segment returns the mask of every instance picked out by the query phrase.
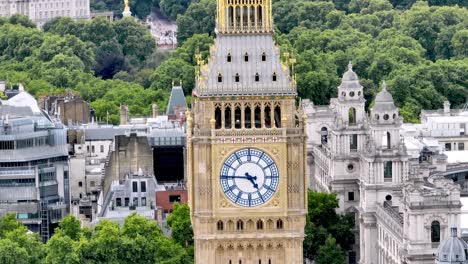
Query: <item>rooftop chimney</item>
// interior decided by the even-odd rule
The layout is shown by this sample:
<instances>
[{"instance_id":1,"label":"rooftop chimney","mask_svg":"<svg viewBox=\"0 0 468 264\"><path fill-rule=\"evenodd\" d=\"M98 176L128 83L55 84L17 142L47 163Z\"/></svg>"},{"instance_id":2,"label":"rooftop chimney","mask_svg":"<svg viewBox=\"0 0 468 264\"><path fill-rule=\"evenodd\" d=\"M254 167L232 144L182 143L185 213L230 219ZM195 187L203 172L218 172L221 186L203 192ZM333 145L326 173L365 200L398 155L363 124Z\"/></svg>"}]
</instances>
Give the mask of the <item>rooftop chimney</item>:
<instances>
[{"instance_id":1,"label":"rooftop chimney","mask_svg":"<svg viewBox=\"0 0 468 264\"><path fill-rule=\"evenodd\" d=\"M159 111L157 104L153 104L152 107L152 118L156 118L158 115L158 109Z\"/></svg>"},{"instance_id":2,"label":"rooftop chimney","mask_svg":"<svg viewBox=\"0 0 468 264\"><path fill-rule=\"evenodd\" d=\"M120 125L126 125L128 123L129 113L128 107L125 105L121 105L120 108Z\"/></svg>"},{"instance_id":3,"label":"rooftop chimney","mask_svg":"<svg viewBox=\"0 0 468 264\"><path fill-rule=\"evenodd\" d=\"M444 114L449 115L450 113L450 107L451 105L449 101L447 100L445 101L444 102Z\"/></svg>"}]
</instances>

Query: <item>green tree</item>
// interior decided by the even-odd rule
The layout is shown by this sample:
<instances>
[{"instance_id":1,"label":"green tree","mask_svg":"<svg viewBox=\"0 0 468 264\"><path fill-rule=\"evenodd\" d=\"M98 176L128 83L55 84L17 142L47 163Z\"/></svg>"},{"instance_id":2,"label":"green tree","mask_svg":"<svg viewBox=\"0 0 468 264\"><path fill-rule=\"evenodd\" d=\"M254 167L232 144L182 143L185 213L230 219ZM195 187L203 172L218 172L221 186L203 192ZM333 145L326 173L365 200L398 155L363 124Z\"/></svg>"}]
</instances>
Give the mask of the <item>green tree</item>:
<instances>
[{"instance_id":1,"label":"green tree","mask_svg":"<svg viewBox=\"0 0 468 264\"><path fill-rule=\"evenodd\" d=\"M172 213L168 216L167 221L167 225L171 228L172 236L175 241L181 245L185 247L193 246L194 241L193 238L193 232L191 224L190 215L190 210L187 204L181 205L174 203L173 209Z\"/></svg>"},{"instance_id":2,"label":"green tree","mask_svg":"<svg viewBox=\"0 0 468 264\"><path fill-rule=\"evenodd\" d=\"M468 29L464 29L464 30L457 31L454 35L452 39L452 43L454 51L454 55L458 57L463 59L468 57Z\"/></svg>"},{"instance_id":3,"label":"green tree","mask_svg":"<svg viewBox=\"0 0 468 264\"><path fill-rule=\"evenodd\" d=\"M216 4L215 0L200 0L202 1L192 3L184 14L177 16L177 22L178 30L177 37L179 46L185 43L184 42L195 34L200 34L207 33L213 36L215 24Z\"/></svg>"},{"instance_id":4,"label":"green tree","mask_svg":"<svg viewBox=\"0 0 468 264\"><path fill-rule=\"evenodd\" d=\"M176 18L178 14L183 14L188 7L191 2L191 0L160 0L159 2L159 6L162 13L168 17L173 19L177 19Z\"/></svg>"},{"instance_id":5,"label":"green tree","mask_svg":"<svg viewBox=\"0 0 468 264\"><path fill-rule=\"evenodd\" d=\"M0 263L7 264L27 264L28 262L28 255L26 250L16 243L8 239L0 239Z\"/></svg>"},{"instance_id":6,"label":"green tree","mask_svg":"<svg viewBox=\"0 0 468 264\"><path fill-rule=\"evenodd\" d=\"M188 63L181 59L177 58L170 58L161 64L156 70L153 74L150 79L152 83L150 88L155 90L162 89L168 91L170 91L172 87L172 83L182 81L183 87L186 94L190 94L194 86L194 67Z\"/></svg>"},{"instance_id":7,"label":"green tree","mask_svg":"<svg viewBox=\"0 0 468 264\"><path fill-rule=\"evenodd\" d=\"M333 237L329 236L326 240L324 245L319 248L317 258L316 256L315 263L320 264L340 264L345 263L346 257L346 256L345 252L341 249L340 245L336 244L336 240Z\"/></svg>"}]
</instances>

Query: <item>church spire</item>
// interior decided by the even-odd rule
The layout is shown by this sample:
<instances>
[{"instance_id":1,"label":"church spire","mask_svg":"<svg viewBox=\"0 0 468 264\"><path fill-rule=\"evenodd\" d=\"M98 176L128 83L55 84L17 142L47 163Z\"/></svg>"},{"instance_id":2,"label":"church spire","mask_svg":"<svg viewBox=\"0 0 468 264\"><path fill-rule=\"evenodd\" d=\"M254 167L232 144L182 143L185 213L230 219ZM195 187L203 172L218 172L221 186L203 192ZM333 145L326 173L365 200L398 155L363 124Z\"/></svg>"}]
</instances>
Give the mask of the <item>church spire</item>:
<instances>
[{"instance_id":1,"label":"church spire","mask_svg":"<svg viewBox=\"0 0 468 264\"><path fill-rule=\"evenodd\" d=\"M224 34L266 33L273 33L272 7L271 0L217 0L217 24L216 28L218 33Z\"/></svg>"}]
</instances>

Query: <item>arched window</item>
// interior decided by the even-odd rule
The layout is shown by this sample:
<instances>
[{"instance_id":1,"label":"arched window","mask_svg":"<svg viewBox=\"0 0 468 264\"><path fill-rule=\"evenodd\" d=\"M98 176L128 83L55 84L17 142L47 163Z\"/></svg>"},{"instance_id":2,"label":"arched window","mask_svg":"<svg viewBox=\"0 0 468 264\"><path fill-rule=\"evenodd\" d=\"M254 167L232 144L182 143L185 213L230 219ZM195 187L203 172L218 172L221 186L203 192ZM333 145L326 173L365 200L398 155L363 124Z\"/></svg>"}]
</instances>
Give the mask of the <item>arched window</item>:
<instances>
[{"instance_id":1,"label":"arched window","mask_svg":"<svg viewBox=\"0 0 468 264\"><path fill-rule=\"evenodd\" d=\"M245 128L250 129L252 126L252 115L250 106L246 106L244 112L244 124Z\"/></svg>"},{"instance_id":2,"label":"arched window","mask_svg":"<svg viewBox=\"0 0 468 264\"><path fill-rule=\"evenodd\" d=\"M221 119L221 111L220 107L216 107L215 112L215 127L216 129L220 129L222 124Z\"/></svg>"},{"instance_id":3,"label":"arched window","mask_svg":"<svg viewBox=\"0 0 468 264\"><path fill-rule=\"evenodd\" d=\"M352 107L352 108L349 109L349 124L351 125L355 125L356 123L356 109Z\"/></svg>"},{"instance_id":4,"label":"arched window","mask_svg":"<svg viewBox=\"0 0 468 264\"><path fill-rule=\"evenodd\" d=\"M326 145L328 142L328 131L327 127L322 127L321 130L321 143L322 145Z\"/></svg>"},{"instance_id":5,"label":"arched window","mask_svg":"<svg viewBox=\"0 0 468 264\"><path fill-rule=\"evenodd\" d=\"M237 230L243 230L244 227L243 222L242 220L238 220L237 223Z\"/></svg>"},{"instance_id":6,"label":"arched window","mask_svg":"<svg viewBox=\"0 0 468 264\"><path fill-rule=\"evenodd\" d=\"M261 58L261 59L264 63L266 60L266 54L267 53L263 52Z\"/></svg>"},{"instance_id":7,"label":"arched window","mask_svg":"<svg viewBox=\"0 0 468 264\"><path fill-rule=\"evenodd\" d=\"M255 22L255 10L254 6L251 6L250 9L250 25L253 26L254 26Z\"/></svg>"},{"instance_id":8,"label":"arched window","mask_svg":"<svg viewBox=\"0 0 468 264\"><path fill-rule=\"evenodd\" d=\"M218 221L217 225L217 229L218 231L222 231L224 228L224 223L222 221Z\"/></svg>"},{"instance_id":9,"label":"arched window","mask_svg":"<svg viewBox=\"0 0 468 264\"><path fill-rule=\"evenodd\" d=\"M249 56L247 52L244 54L244 61L247 62L249 61Z\"/></svg>"},{"instance_id":10,"label":"arched window","mask_svg":"<svg viewBox=\"0 0 468 264\"><path fill-rule=\"evenodd\" d=\"M243 27L246 27L248 24L248 8L249 7L245 6L244 5L242 13Z\"/></svg>"},{"instance_id":11,"label":"arched window","mask_svg":"<svg viewBox=\"0 0 468 264\"><path fill-rule=\"evenodd\" d=\"M387 149L391 149L391 136L390 132L387 132L386 135L386 139Z\"/></svg>"},{"instance_id":12,"label":"arched window","mask_svg":"<svg viewBox=\"0 0 468 264\"><path fill-rule=\"evenodd\" d=\"M259 230L263 230L263 221L262 220L258 220L257 223L257 229Z\"/></svg>"},{"instance_id":13,"label":"arched window","mask_svg":"<svg viewBox=\"0 0 468 264\"><path fill-rule=\"evenodd\" d=\"M385 161L384 164L384 181L392 182L392 161Z\"/></svg>"},{"instance_id":14,"label":"arched window","mask_svg":"<svg viewBox=\"0 0 468 264\"><path fill-rule=\"evenodd\" d=\"M239 260L239 264L242 264L242 260Z\"/></svg>"},{"instance_id":15,"label":"arched window","mask_svg":"<svg viewBox=\"0 0 468 264\"><path fill-rule=\"evenodd\" d=\"M274 72L272 77L272 81L275 82L277 81L277 76L276 72Z\"/></svg>"},{"instance_id":16,"label":"arched window","mask_svg":"<svg viewBox=\"0 0 468 264\"><path fill-rule=\"evenodd\" d=\"M229 264L232 264L232 260L229 260Z\"/></svg>"},{"instance_id":17,"label":"arched window","mask_svg":"<svg viewBox=\"0 0 468 264\"><path fill-rule=\"evenodd\" d=\"M257 17L258 21L258 26L261 26L262 24L262 6L258 6L258 13Z\"/></svg>"},{"instance_id":18,"label":"arched window","mask_svg":"<svg viewBox=\"0 0 468 264\"><path fill-rule=\"evenodd\" d=\"M259 106L256 106L254 112L254 116L255 128L261 128L261 110Z\"/></svg>"},{"instance_id":19,"label":"arched window","mask_svg":"<svg viewBox=\"0 0 468 264\"><path fill-rule=\"evenodd\" d=\"M270 106L267 105L264 109L265 127L270 128L271 128L271 110Z\"/></svg>"},{"instance_id":20,"label":"arched window","mask_svg":"<svg viewBox=\"0 0 468 264\"><path fill-rule=\"evenodd\" d=\"M274 115L275 127L277 128L281 128L281 110L280 106L276 106L274 111Z\"/></svg>"},{"instance_id":21,"label":"arched window","mask_svg":"<svg viewBox=\"0 0 468 264\"><path fill-rule=\"evenodd\" d=\"M229 53L228 52L227 58L227 62L232 62L232 55Z\"/></svg>"},{"instance_id":22,"label":"arched window","mask_svg":"<svg viewBox=\"0 0 468 264\"><path fill-rule=\"evenodd\" d=\"M283 229L283 222L280 218L278 221L277 219L277 229Z\"/></svg>"},{"instance_id":23,"label":"arched window","mask_svg":"<svg viewBox=\"0 0 468 264\"><path fill-rule=\"evenodd\" d=\"M225 127L226 129L230 129L232 128L232 124L231 107L229 106L228 105L225 109Z\"/></svg>"},{"instance_id":24,"label":"arched window","mask_svg":"<svg viewBox=\"0 0 468 264\"><path fill-rule=\"evenodd\" d=\"M259 259L258 264L262 264L261 259Z\"/></svg>"},{"instance_id":25,"label":"arched window","mask_svg":"<svg viewBox=\"0 0 468 264\"><path fill-rule=\"evenodd\" d=\"M255 78L255 82L259 82L260 80L260 75L257 73L256 72Z\"/></svg>"},{"instance_id":26,"label":"arched window","mask_svg":"<svg viewBox=\"0 0 468 264\"><path fill-rule=\"evenodd\" d=\"M235 82L240 82L240 77L238 73L236 73L235 78Z\"/></svg>"},{"instance_id":27,"label":"arched window","mask_svg":"<svg viewBox=\"0 0 468 264\"><path fill-rule=\"evenodd\" d=\"M269 259L268 262L268 264L272 264L271 259Z\"/></svg>"},{"instance_id":28,"label":"arched window","mask_svg":"<svg viewBox=\"0 0 468 264\"><path fill-rule=\"evenodd\" d=\"M229 26L232 27L234 26L234 13L233 15L234 11L233 13L234 10L232 6L229 6L228 11L229 22Z\"/></svg>"},{"instance_id":29,"label":"arched window","mask_svg":"<svg viewBox=\"0 0 468 264\"><path fill-rule=\"evenodd\" d=\"M218 75L218 83L221 83L223 80L223 78L220 72Z\"/></svg>"},{"instance_id":30,"label":"arched window","mask_svg":"<svg viewBox=\"0 0 468 264\"><path fill-rule=\"evenodd\" d=\"M235 127L236 129L240 129L241 127L241 111L240 107L236 107L235 110Z\"/></svg>"},{"instance_id":31,"label":"arched window","mask_svg":"<svg viewBox=\"0 0 468 264\"><path fill-rule=\"evenodd\" d=\"M435 243L440 242L440 223L437 221L433 221L431 224L431 242Z\"/></svg>"},{"instance_id":32,"label":"arched window","mask_svg":"<svg viewBox=\"0 0 468 264\"><path fill-rule=\"evenodd\" d=\"M236 8L236 12L235 14L236 16L235 21L235 25L236 29L239 29L241 25L240 23L241 21L241 9L238 5Z\"/></svg>"}]
</instances>

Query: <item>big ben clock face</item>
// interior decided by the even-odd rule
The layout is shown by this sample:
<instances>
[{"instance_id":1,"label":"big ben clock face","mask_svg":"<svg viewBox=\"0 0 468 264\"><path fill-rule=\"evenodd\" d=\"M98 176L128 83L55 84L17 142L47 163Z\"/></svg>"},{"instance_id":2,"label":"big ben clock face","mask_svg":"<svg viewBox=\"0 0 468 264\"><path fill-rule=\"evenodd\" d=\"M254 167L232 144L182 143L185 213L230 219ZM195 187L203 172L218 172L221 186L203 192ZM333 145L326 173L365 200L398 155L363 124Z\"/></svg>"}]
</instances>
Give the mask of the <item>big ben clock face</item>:
<instances>
[{"instance_id":1,"label":"big ben clock face","mask_svg":"<svg viewBox=\"0 0 468 264\"><path fill-rule=\"evenodd\" d=\"M221 170L220 180L222 189L225 195L233 202L238 205L246 207L253 207L261 205L267 202L274 194L277 191L279 179L278 169L273 159L267 154L259 149L251 148L245 148L236 151L225 160Z\"/></svg>"}]
</instances>

